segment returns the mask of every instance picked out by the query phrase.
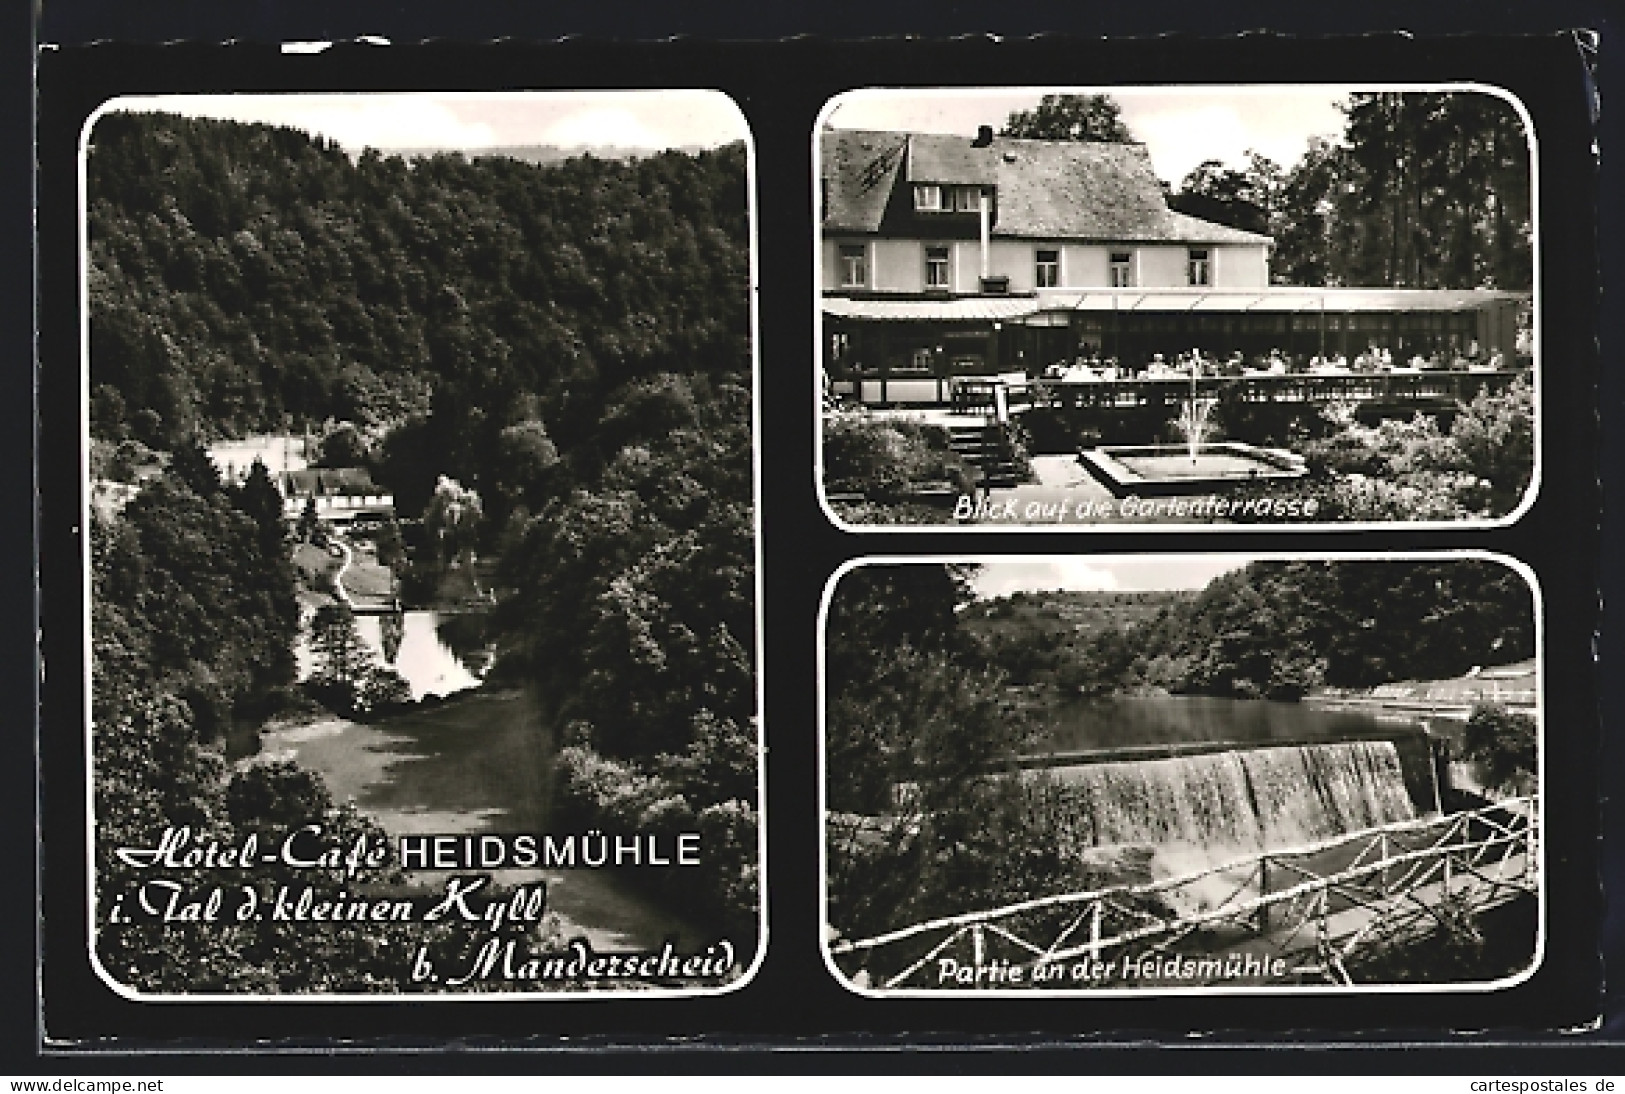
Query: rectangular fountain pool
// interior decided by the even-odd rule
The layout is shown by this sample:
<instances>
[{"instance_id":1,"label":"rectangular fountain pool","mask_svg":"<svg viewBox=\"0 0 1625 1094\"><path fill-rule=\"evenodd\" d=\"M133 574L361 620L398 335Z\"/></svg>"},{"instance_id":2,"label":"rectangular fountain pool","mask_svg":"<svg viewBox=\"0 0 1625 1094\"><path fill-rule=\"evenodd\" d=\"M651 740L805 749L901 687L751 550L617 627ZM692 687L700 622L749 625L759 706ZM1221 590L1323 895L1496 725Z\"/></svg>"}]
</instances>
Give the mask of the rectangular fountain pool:
<instances>
[{"instance_id":1,"label":"rectangular fountain pool","mask_svg":"<svg viewBox=\"0 0 1625 1094\"><path fill-rule=\"evenodd\" d=\"M1283 450L1267 449L1240 442L1219 442L1202 445L1193 456L1187 445L1104 446L1080 451L1079 460L1117 497L1173 495L1221 490L1242 484L1291 480L1304 476L1307 470L1302 458Z\"/></svg>"}]
</instances>

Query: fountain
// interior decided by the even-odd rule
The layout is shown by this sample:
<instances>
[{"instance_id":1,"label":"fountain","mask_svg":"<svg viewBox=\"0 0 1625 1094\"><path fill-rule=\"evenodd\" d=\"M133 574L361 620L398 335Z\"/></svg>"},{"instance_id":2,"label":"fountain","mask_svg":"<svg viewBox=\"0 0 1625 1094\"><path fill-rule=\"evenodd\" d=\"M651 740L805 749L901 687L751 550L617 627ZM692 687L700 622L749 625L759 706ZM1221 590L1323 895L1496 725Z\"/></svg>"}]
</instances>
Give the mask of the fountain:
<instances>
[{"instance_id":1,"label":"fountain","mask_svg":"<svg viewBox=\"0 0 1625 1094\"><path fill-rule=\"evenodd\" d=\"M1079 460L1116 496L1164 496L1216 491L1242 484L1297 479L1308 472L1303 459L1294 453L1233 441L1204 443L1218 398L1198 393L1197 365L1193 363L1189 391L1173 424L1184 437L1184 445L1115 445L1079 450Z\"/></svg>"},{"instance_id":2,"label":"fountain","mask_svg":"<svg viewBox=\"0 0 1625 1094\"><path fill-rule=\"evenodd\" d=\"M1210 397L1199 397L1195 394L1193 381L1193 391L1191 396L1182 403L1180 414L1175 423L1178 430L1185 439L1192 466L1196 465L1203 438L1207 429L1208 419L1213 407L1217 405L1217 399Z\"/></svg>"}]
</instances>

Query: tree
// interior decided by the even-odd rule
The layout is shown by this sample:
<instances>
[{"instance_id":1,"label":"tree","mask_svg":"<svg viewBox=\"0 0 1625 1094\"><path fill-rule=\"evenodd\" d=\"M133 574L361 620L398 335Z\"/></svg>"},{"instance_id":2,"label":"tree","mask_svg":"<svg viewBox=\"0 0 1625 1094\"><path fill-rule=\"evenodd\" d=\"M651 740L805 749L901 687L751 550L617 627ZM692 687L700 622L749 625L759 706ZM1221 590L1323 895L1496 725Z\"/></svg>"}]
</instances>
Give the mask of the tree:
<instances>
[{"instance_id":1,"label":"tree","mask_svg":"<svg viewBox=\"0 0 1625 1094\"><path fill-rule=\"evenodd\" d=\"M1343 108L1346 123L1338 146L1314 141L1283 187L1284 232L1278 232L1277 275L1290 283L1465 288L1529 288L1533 279L1528 140L1516 111L1502 99L1480 93L1383 92L1353 94Z\"/></svg>"},{"instance_id":2,"label":"tree","mask_svg":"<svg viewBox=\"0 0 1625 1094\"><path fill-rule=\"evenodd\" d=\"M1169 195L1168 206L1176 211L1250 232L1266 234L1270 231L1270 215L1273 199L1269 169L1275 165L1251 153L1253 164L1247 172L1226 168L1217 160L1206 160L1188 173L1177 192Z\"/></svg>"},{"instance_id":3,"label":"tree","mask_svg":"<svg viewBox=\"0 0 1625 1094\"><path fill-rule=\"evenodd\" d=\"M1462 406L1451 426L1450 437L1462 460L1463 469L1488 485L1483 505L1488 511L1498 515L1510 512L1522 498L1533 472L1534 456L1534 410L1532 385L1525 376L1520 376L1501 393L1482 390L1468 403Z\"/></svg>"},{"instance_id":4,"label":"tree","mask_svg":"<svg viewBox=\"0 0 1625 1094\"><path fill-rule=\"evenodd\" d=\"M438 556L446 564L463 561L477 593L479 589L478 575L474 567L474 554L483 509L480 494L443 475L437 481L437 485L423 516L424 527L434 542Z\"/></svg>"},{"instance_id":5,"label":"tree","mask_svg":"<svg viewBox=\"0 0 1625 1094\"><path fill-rule=\"evenodd\" d=\"M369 455L368 446L365 438L353 423L343 422L321 440L316 464L321 467L334 468L344 468L361 466L367 462Z\"/></svg>"},{"instance_id":6,"label":"tree","mask_svg":"<svg viewBox=\"0 0 1625 1094\"><path fill-rule=\"evenodd\" d=\"M1015 111L1010 114L1001 135L1017 138L1126 143L1134 141L1134 137L1121 119L1119 105L1108 95L1051 94L1043 96L1038 106L1031 111Z\"/></svg>"},{"instance_id":7,"label":"tree","mask_svg":"<svg viewBox=\"0 0 1625 1094\"><path fill-rule=\"evenodd\" d=\"M259 528L261 545L268 557L280 557L284 549L286 527L283 517L283 501L281 492L272 481L264 463L257 458L252 463L249 474L236 493L238 507L252 518Z\"/></svg>"},{"instance_id":8,"label":"tree","mask_svg":"<svg viewBox=\"0 0 1625 1094\"><path fill-rule=\"evenodd\" d=\"M200 442L194 438L176 446L172 454L169 468L170 474L201 498L219 493L223 487L219 471Z\"/></svg>"},{"instance_id":9,"label":"tree","mask_svg":"<svg viewBox=\"0 0 1625 1094\"><path fill-rule=\"evenodd\" d=\"M362 640L355 624L354 614L348 604L335 600L323 605L317 610L310 623L310 649L316 664L311 679L323 687L336 687L350 694L352 704L354 690L362 681L371 663L371 653Z\"/></svg>"},{"instance_id":10,"label":"tree","mask_svg":"<svg viewBox=\"0 0 1625 1094\"><path fill-rule=\"evenodd\" d=\"M947 433L938 427L903 421L885 422L841 414L825 421L823 433L824 483L831 492L856 492L873 501L896 502L917 487L949 485L964 494L971 491L974 480L971 466L949 447Z\"/></svg>"},{"instance_id":11,"label":"tree","mask_svg":"<svg viewBox=\"0 0 1625 1094\"><path fill-rule=\"evenodd\" d=\"M1535 779L1538 727L1534 717L1493 704L1478 704L1473 710L1466 725L1463 738L1463 758L1479 764L1487 788L1506 794L1524 794L1532 791Z\"/></svg>"},{"instance_id":12,"label":"tree","mask_svg":"<svg viewBox=\"0 0 1625 1094\"><path fill-rule=\"evenodd\" d=\"M1344 149L1316 136L1282 183L1270 228L1276 245L1271 261L1271 278L1278 284L1311 286L1343 284L1333 272L1333 238L1337 202L1346 170Z\"/></svg>"},{"instance_id":13,"label":"tree","mask_svg":"<svg viewBox=\"0 0 1625 1094\"><path fill-rule=\"evenodd\" d=\"M301 542L321 544L322 540L322 524L314 494L307 496L297 524L298 535Z\"/></svg>"}]
</instances>

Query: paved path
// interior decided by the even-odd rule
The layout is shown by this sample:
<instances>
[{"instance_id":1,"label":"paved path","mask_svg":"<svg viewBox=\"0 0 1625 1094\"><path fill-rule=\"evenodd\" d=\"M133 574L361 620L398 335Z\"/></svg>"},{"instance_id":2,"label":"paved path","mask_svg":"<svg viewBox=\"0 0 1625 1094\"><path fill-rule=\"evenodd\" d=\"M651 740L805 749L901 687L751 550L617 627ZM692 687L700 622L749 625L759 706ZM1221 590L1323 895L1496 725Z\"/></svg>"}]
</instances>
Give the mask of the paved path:
<instances>
[{"instance_id":1,"label":"paved path","mask_svg":"<svg viewBox=\"0 0 1625 1094\"><path fill-rule=\"evenodd\" d=\"M359 566L352 548L342 537L336 535L330 540L340 548L343 554L342 564L334 576L334 583L339 597L354 613L363 614L387 613L396 610L398 605L394 594L381 595L364 591L353 593L345 586L344 579L347 573L357 570Z\"/></svg>"},{"instance_id":2,"label":"paved path","mask_svg":"<svg viewBox=\"0 0 1625 1094\"><path fill-rule=\"evenodd\" d=\"M1039 455L1030 460L1036 482L989 490L987 511L1000 514L1000 518L984 523L1010 523L1032 526L1090 524L1126 524L1159 523L1175 519L1122 515L1122 506L1074 455Z\"/></svg>"}]
</instances>

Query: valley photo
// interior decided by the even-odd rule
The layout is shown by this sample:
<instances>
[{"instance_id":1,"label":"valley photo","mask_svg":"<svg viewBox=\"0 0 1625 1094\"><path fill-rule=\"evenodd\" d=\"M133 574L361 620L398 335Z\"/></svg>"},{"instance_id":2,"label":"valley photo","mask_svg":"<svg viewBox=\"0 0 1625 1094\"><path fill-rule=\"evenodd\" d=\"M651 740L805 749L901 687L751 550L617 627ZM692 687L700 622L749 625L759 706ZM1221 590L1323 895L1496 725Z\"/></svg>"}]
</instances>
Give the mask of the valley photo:
<instances>
[{"instance_id":1,"label":"valley photo","mask_svg":"<svg viewBox=\"0 0 1625 1094\"><path fill-rule=\"evenodd\" d=\"M762 798L758 712L750 147L743 114L720 92L190 96L114 100L87 125L84 138L85 448L94 962L115 989L140 997L725 991L747 981L762 939Z\"/></svg>"},{"instance_id":2,"label":"valley photo","mask_svg":"<svg viewBox=\"0 0 1625 1094\"><path fill-rule=\"evenodd\" d=\"M1519 982L1539 963L1542 898L1539 846L1541 683L1538 595L1524 571L1497 557L1463 554L1348 559L1106 555L863 562L847 567L826 591L823 708L826 961L843 983L867 995L960 992L1339 991L1376 985L1399 990L1474 990Z\"/></svg>"}]
</instances>

